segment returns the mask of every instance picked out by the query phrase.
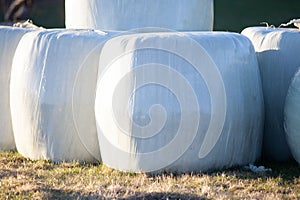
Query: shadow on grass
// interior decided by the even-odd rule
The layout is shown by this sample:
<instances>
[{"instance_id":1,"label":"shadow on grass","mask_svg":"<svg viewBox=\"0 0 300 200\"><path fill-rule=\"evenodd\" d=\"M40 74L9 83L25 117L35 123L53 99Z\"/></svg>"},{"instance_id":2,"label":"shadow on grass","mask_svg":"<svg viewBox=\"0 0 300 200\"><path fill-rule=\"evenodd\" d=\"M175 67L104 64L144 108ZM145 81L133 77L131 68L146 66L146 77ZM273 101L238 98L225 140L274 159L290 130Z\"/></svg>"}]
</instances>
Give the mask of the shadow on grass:
<instances>
[{"instance_id":1,"label":"shadow on grass","mask_svg":"<svg viewBox=\"0 0 300 200\"><path fill-rule=\"evenodd\" d=\"M53 189L43 189L38 191L41 192L45 194L42 198L49 199L101 199L118 199L122 200L147 199L171 199L169 200L176 199L201 200L202 199L204 200L208 198L200 196L186 194L174 193L142 193L127 191L121 191L121 193L128 193L132 194L125 198L118 198L119 194L98 194L96 193L82 194L78 192Z\"/></svg>"},{"instance_id":2,"label":"shadow on grass","mask_svg":"<svg viewBox=\"0 0 300 200\"><path fill-rule=\"evenodd\" d=\"M272 178L274 179L281 178L284 182L293 184L295 179L300 177L300 169L299 164L294 161L288 162L281 162L267 161L266 160L255 163L256 166L263 166L266 168L270 168L273 170L270 172L260 172L256 173L245 169L242 167L234 167L226 170L209 173L206 174L212 176L216 174L220 174L222 173L226 175L234 175L239 179L253 179L251 180L264 179Z\"/></svg>"},{"instance_id":3,"label":"shadow on grass","mask_svg":"<svg viewBox=\"0 0 300 200\"><path fill-rule=\"evenodd\" d=\"M300 176L300 166L296 161L284 162L278 162L262 160L254 164L257 166L263 166L266 168L270 168L273 170L270 172L260 172L256 173L246 169L242 166L238 166L225 169L215 170L207 172L191 173L173 173L151 174L147 174L147 177L155 177L170 176L179 177L187 175L194 176L201 176L206 175L210 177L221 176L219 175L223 174L227 176L236 176L237 179L248 180L266 179L271 178L275 179L277 178L281 178L284 182L293 184L295 179L299 178Z\"/></svg>"},{"instance_id":4,"label":"shadow on grass","mask_svg":"<svg viewBox=\"0 0 300 200\"><path fill-rule=\"evenodd\" d=\"M206 197L198 196L176 193L144 193L146 194L140 193L142 194L137 194L133 196L126 198L121 198L119 199L126 200L143 199L183 199L196 200L207 199Z\"/></svg>"}]
</instances>

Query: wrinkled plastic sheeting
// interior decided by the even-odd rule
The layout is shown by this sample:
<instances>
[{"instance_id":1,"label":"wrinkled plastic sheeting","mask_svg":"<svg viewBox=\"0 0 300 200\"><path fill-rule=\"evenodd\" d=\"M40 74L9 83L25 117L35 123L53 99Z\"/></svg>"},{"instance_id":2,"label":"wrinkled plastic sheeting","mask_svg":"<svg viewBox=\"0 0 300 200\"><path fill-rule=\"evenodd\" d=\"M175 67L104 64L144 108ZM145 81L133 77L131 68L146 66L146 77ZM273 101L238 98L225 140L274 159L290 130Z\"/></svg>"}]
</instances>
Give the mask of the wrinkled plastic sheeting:
<instances>
[{"instance_id":1,"label":"wrinkled plastic sheeting","mask_svg":"<svg viewBox=\"0 0 300 200\"><path fill-rule=\"evenodd\" d=\"M291 150L293 156L298 163L300 163L300 145L299 147L300 141L300 71L298 71L295 75L292 81L287 94L285 105L285 128L287 141Z\"/></svg>"},{"instance_id":2,"label":"wrinkled plastic sheeting","mask_svg":"<svg viewBox=\"0 0 300 200\"><path fill-rule=\"evenodd\" d=\"M235 165L243 165L253 162L260 157L262 139L263 117L263 102L260 75L257 61L252 44L247 38L239 34L227 33L196 32L194 33L153 33L135 34L116 37L105 43L100 59L95 108L98 135L102 159L105 164L116 169L127 171L156 173L163 171L176 172L207 171Z\"/></svg>"},{"instance_id":3,"label":"wrinkled plastic sheeting","mask_svg":"<svg viewBox=\"0 0 300 200\"><path fill-rule=\"evenodd\" d=\"M263 147L263 155L268 158L278 161L287 161L293 159L285 137L284 124L284 105L289 85L293 76L300 65L300 58L299 54L300 48L300 32L296 29L273 28L257 27L251 27L244 30L242 33L243 34L250 38L255 48L260 68L261 73L265 105L265 125Z\"/></svg>"},{"instance_id":4,"label":"wrinkled plastic sheeting","mask_svg":"<svg viewBox=\"0 0 300 200\"><path fill-rule=\"evenodd\" d=\"M213 0L132 0L65 0L66 18L66 28L91 28L103 30L115 30L120 31L146 27L154 27L165 28L175 30L196 31L212 30L213 26Z\"/></svg>"},{"instance_id":5,"label":"wrinkled plastic sheeting","mask_svg":"<svg viewBox=\"0 0 300 200\"><path fill-rule=\"evenodd\" d=\"M267 168L264 166L257 166L250 164L248 166L244 166L245 171L246 170L249 170L255 173L261 173L268 172L272 172L272 169L271 168Z\"/></svg>"},{"instance_id":6,"label":"wrinkled plastic sheeting","mask_svg":"<svg viewBox=\"0 0 300 200\"><path fill-rule=\"evenodd\" d=\"M10 150L15 149L15 143L12 128L10 107L9 104L9 88L11 69L13 57L18 44L23 35L32 30L30 29L15 28L6 26L0 26L0 49L1 47L0 56L0 89L1 93L0 100L0 150Z\"/></svg>"},{"instance_id":7,"label":"wrinkled plastic sheeting","mask_svg":"<svg viewBox=\"0 0 300 200\"><path fill-rule=\"evenodd\" d=\"M101 159L97 136L94 109L95 94L99 56L102 42L109 38L109 34L101 32L86 30L77 31L73 30L56 30L46 30L26 34L19 43L13 62L13 66L11 78L11 107L13 127L17 150L24 156L33 159L48 159L54 161L70 161L75 160L79 161L92 162Z\"/></svg>"}]
</instances>

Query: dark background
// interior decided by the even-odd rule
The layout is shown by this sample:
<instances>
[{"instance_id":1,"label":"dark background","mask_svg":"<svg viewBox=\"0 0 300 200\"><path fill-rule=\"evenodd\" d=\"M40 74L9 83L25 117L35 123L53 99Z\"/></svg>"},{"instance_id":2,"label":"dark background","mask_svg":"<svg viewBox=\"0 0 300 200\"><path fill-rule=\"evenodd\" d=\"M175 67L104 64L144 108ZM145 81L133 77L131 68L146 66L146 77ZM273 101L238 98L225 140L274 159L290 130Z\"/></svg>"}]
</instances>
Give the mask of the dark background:
<instances>
[{"instance_id":1,"label":"dark background","mask_svg":"<svg viewBox=\"0 0 300 200\"><path fill-rule=\"evenodd\" d=\"M276 26L278 26L282 23L284 23L296 18L300 18L300 0L215 0L215 30L222 30L235 31L239 32L245 28L251 26L255 26L260 25L261 22L267 22Z\"/></svg>"},{"instance_id":2,"label":"dark background","mask_svg":"<svg viewBox=\"0 0 300 200\"><path fill-rule=\"evenodd\" d=\"M33 20L34 24L45 27L46 28L54 28L63 27L65 26L64 17L64 0L34 0L33 8L32 9L30 19ZM4 19L3 10L1 7L0 12L0 21L1 23Z\"/></svg>"},{"instance_id":3,"label":"dark background","mask_svg":"<svg viewBox=\"0 0 300 200\"><path fill-rule=\"evenodd\" d=\"M220 30L240 32L242 30L246 27L260 25L261 22L267 22L276 26L295 18L300 18L300 0L230 0L214 0L215 10L215 30ZM31 18L35 24L48 28L60 27L64 27L64 0L35 0L34 6L31 14ZM3 21L3 16L2 9L0 9L0 21Z\"/></svg>"}]
</instances>

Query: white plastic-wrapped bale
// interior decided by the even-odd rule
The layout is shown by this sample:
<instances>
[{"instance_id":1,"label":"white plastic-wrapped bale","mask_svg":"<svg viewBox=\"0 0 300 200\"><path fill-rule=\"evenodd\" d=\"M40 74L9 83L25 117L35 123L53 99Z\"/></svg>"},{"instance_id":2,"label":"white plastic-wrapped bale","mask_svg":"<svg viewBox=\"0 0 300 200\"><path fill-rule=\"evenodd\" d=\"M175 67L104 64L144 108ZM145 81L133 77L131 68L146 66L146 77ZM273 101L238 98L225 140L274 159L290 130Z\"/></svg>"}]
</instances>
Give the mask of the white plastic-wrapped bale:
<instances>
[{"instance_id":1,"label":"white plastic-wrapped bale","mask_svg":"<svg viewBox=\"0 0 300 200\"><path fill-rule=\"evenodd\" d=\"M96 95L95 110L98 135L102 159L105 164L117 169L127 171L156 173L161 171L178 172L204 171L245 164L253 162L260 156L261 151L263 120L263 102L260 75L256 57L252 44L247 38L239 34L227 33L196 32L192 33L169 33L143 33L116 37L105 43L100 58Z\"/></svg>"},{"instance_id":2,"label":"white plastic-wrapped bale","mask_svg":"<svg viewBox=\"0 0 300 200\"><path fill-rule=\"evenodd\" d=\"M265 124L263 146L263 155L269 159L272 159L278 161L287 161L293 159L285 137L284 124L284 105L287 92L292 78L300 65L300 58L299 54L300 48L300 34L299 30L295 29L271 28L259 27L251 27L244 30L242 33L243 34L250 38L255 48L260 69L265 103Z\"/></svg>"},{"instance_id":3,"label":"white plastic-wrapped bale","mask_svg":"<svg viewBox=\"0 0 300 200\"><path fill-rule=\"evenodd\" d=\"M0 56L0 89L1 93L0 100L0 150L10 150L15 149L15 143L13 134L12 130L11 117L9 102L9 88L11 69L13 57L18 44L23 35L28 32L33 30L29 29L18 28L6 26L0 26L0 49L1 47Z\"/></svg>"},{"instance_id":4,"label":"white plastic-wrapped bale","mask_svg":"<svg viewBox=\"0 0 300 200\"><path fill-rule=\"evenodd\" d=\"M103 30L126 30L147 27L155 27L164 28L181 31L182 30L188 31L195 30L201 31L206 30L212 30L213 26L213 0L131 0L65 0L66 16L66 28L93 28Z\"/></svg>"},{"instance_id":5,"label":"white plastic-wrapped bale","mask_svg":"<svg viewBox=\"0 0 300 200\"><path fill-rule=\"evenodd\" d=\"M287 94L285 105L284 115L285 117L285 126L286 138L290 148L293 156L298 163L300 163L300 110L300 71L298 71L295 75L292 81Z\"/></svg>"},{"instance_id":6,"label":"white plastic-wrapped bale","mask_svg":"<svg viewBox=\"0 0 300 200\"><path fill-rule=\"evenodd\" d=\"M24 35L17 48L13 63L10 91L11 91L11 103L12 121L17 150L26 157L33 159L48 159L54 161L68 161L75 160L89 162L93 162L101 159L96 130L94 109L95 93L100 50L101 50L101 43L111 36L107 34L99 31L85 30L61 30L47 30L30 33Z\"/></svg>"}]
</instances>

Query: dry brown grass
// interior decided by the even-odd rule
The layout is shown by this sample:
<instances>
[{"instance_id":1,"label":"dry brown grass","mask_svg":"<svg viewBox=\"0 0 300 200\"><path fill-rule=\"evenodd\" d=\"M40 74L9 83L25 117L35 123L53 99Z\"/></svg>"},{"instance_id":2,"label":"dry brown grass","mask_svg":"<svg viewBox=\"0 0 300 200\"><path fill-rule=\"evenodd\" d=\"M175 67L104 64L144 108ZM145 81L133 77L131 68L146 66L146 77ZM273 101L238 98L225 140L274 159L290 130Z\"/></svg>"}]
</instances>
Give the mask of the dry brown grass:
<instances>
[{"instance_id":1,"label":"dry brown grass","mask_svg":"<svg viewBox=\"0 0 300 200\"><path fill-rule=\"evenodd\" d=\"M295 163L285 164L264 163L273 168L273 172L257 174L238 168L213 173L191 174L175 175L169 174L165 174L157 176L150 176L145 174L125 173L105 167L104 165L87 165L76 163L70 163L56 164L46 161L30 161L13 152L0 152L0 199L113 199L117 198L126 199L300 199L300 169Z\"/></svg>"}]
</instances>

